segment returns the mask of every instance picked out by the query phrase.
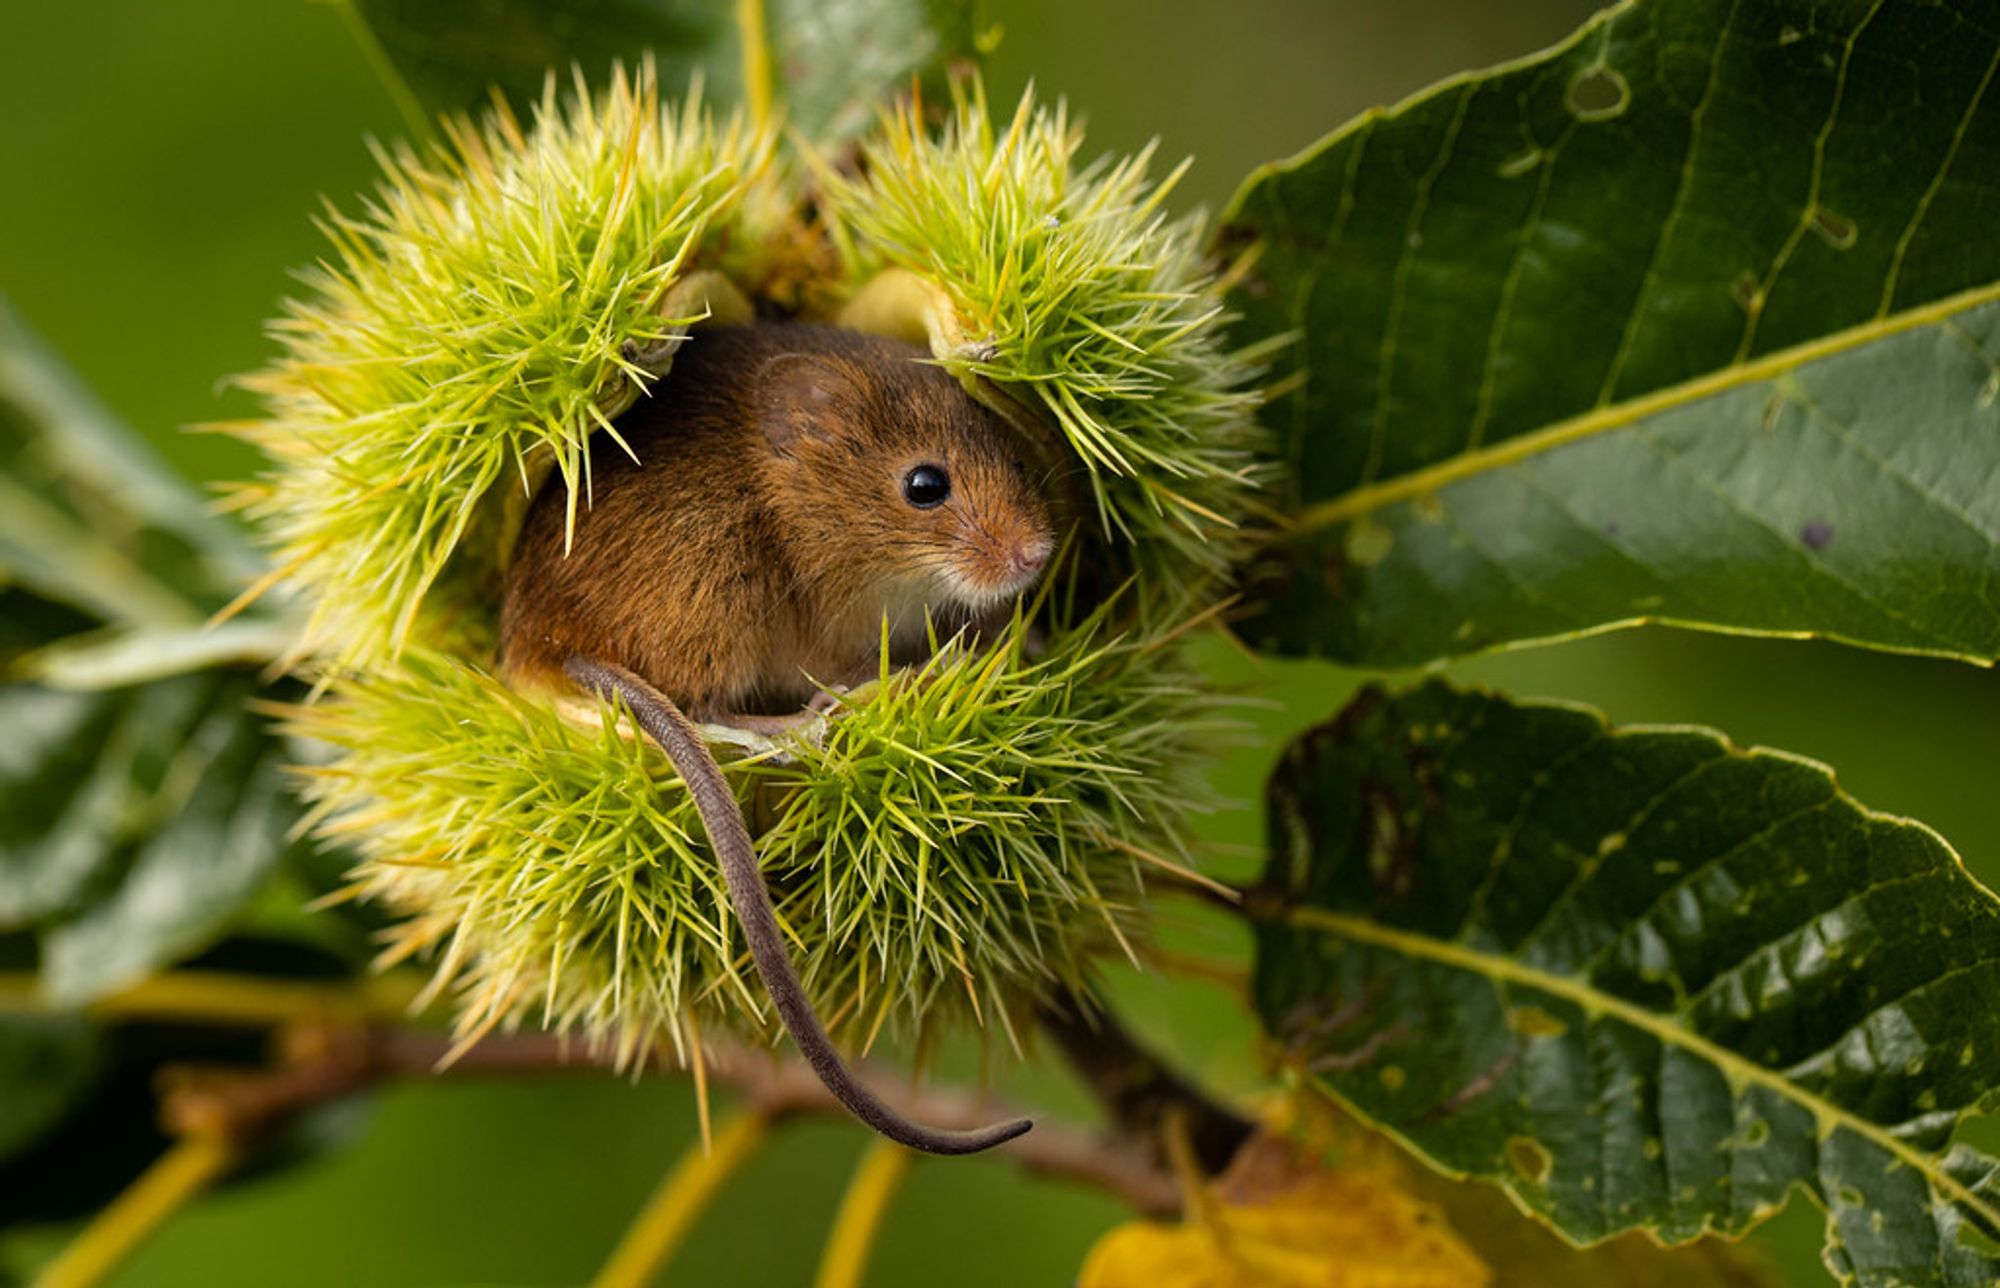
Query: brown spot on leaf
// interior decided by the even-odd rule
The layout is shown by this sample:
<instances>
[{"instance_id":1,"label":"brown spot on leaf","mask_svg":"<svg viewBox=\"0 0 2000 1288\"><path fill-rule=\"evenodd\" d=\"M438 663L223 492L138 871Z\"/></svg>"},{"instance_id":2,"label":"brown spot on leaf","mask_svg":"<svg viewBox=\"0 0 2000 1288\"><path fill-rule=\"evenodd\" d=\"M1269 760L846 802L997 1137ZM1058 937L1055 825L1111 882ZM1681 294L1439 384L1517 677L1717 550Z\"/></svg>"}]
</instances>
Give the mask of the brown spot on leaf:
<instances>
[{"instance_id":1,"label":"brown spot on leaf","mask_svg":"<svg viewBox=\"0 0 2000 1288\"><path fill-rule=\"evenodd\" d=\"M1517 1052L1509 1051L1488 1068L1474 1077L1445 1100L1425 1113L1418 1121L1419 1125L1431 1123L1454 1114L1473 1100L1493 1090L1517 1062Z\"/></svg>"}]
</instances>

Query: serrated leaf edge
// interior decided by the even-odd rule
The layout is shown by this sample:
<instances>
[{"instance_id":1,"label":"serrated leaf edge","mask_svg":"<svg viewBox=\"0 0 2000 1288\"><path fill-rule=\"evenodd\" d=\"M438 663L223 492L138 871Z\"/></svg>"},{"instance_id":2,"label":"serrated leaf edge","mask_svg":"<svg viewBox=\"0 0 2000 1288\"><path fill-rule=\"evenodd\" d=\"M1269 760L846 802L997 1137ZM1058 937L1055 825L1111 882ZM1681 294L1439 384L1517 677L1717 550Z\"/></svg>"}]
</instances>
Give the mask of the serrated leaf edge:
<instances>
[{"instance_id":1,"label":"serrated leaf edge","mask_svg":"<svg viewBox=\"0 0 2000 1288\"><path fill-rule=\"evenodd\" d=\"M1824 1136L1841 1127L1878 1146L1923 1177L1934 1187L1988 1222L2000 1223L2000 1209L1945 1172L1942 1166L1880 1126L1695 1033L1664 1020L1641 1007L1577 981L1521 964L1511 959L1383 926L1366 919L1311 908L1285 907L1277 919L1303 929L1325 931L1350 940L1472 972L1480 977L1528 987L1571 1002L1586 1014L1602 1014L1712 1063L1734 1082L1759 1086L1811 1112Z\"/></svg>"}]
</instances>

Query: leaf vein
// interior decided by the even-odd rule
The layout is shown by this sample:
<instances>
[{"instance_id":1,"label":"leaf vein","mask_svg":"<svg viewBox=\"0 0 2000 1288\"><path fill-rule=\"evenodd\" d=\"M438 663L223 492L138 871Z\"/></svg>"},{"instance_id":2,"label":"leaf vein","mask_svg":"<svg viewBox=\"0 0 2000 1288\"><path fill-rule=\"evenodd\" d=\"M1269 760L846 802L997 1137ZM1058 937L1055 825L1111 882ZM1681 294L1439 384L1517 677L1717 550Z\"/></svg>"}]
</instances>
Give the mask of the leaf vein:
<instances>
[{"instance_id":1,"label":"leaf vein","mask_svg":"<svg viewBox=\"0 0 2000 1288\"><path fill-rule=\"evenodd\" d=\"M2000 544L2000 537L1979 523L1971 513L1910 472L1906 467L1879 452L1853 432L1854 427L1843 423L1810 397L1802 384L1794 382L1808 424L1843 443L1876 465L1879 471L1936 508L1948 514L1983 541L1990 555ZM1995 561L1989 557L1982 567L1980 601L1991 610L1996 606L1992 590Z\"/></svg>"},{"instance_id":2,"label":"leaf vein","mask_svg":"<svg viewBox=\"0 0 2000 1288\"><path fill-rule=\"evenodd\" d=\"M1465 83L1435 158L1418 181L1389 290L1389 305L1378 355L1376 389L1368 453L1360 477L1364 482L1374 479L1379 471L1386 442L1394 378L1394 367L1409 270L1420 248L1420 228L1428 206L1432 186L1449 161L1471 103L1479 87L1477 82Z\"/></svg>"},{"instance_id":3,"label":"leaf vein","mask_svg":"<svg viewBox=\"0 0 2000 1288\"><path fill-rule=\"evenodd\" d=\"M1616 404L1602 407L1378 483L1363 486L1307 507L1292 519L1287 535L1296 539L1369 513L1568 445L1633 426L1650 417L1753 384L1766 383L1786 373L1888 337L1943 323L1956 316L2000 300L2000 283L1993 283L1865 323Z\"/></svg>"},{"instance_id":4,"label":"leaf vein","mask_svg":"<svg viewBox=\"0 0 2000 1288\"><path fill-rule=\"evenodd\" d=\"M1894 302L1895 291L1909 248L1955 163L1959 149L1977 111L2000 66L2000 43L1996 43L1995 51L1956 128L1936 174L1926 188L1903 233L1899 236L1876 313L1877 318L1886 317Z\"/></svg>"},{"instance_id":5,"label":"leaf vein","mask_svg":"<svg viewBox=\"0 0 2000 1288\"><path fill-rule=\"evenodd\" d=\"M1728 761L1726 750L1717 744L1713 754L1682 771L1639 806L1615 832L1629 834L1667 800L1687 787L1699 776ZM1570 883L1553 900L1527 934L1512 945L1511 952L1521 956L1565 908L1567 903L1590 878L1591 870L1587 863L1579 863Z\"/></svg>"},{"instance_id":6,"label":"leaf vein","mask_svg":"<svg viewBox=\"0 0 2000 1288\"><path fill-rule=\"evenodd\" d=\"M1870 893L1927 879L1929 874L1916 873L1877 882L1861 890L1850 892L1837 902L1815 910L1804 920L1768 938L1766 942L1753 947L1741 957L1716 971L1709 981L1677 1005L1675 1012L1692 1018L1716 989L1732 980L1748 963L1761 954L1770 952L1814 927L1832 915L1855 904ZM1812 1059L1816 1052L1794 1061L1793 1067Z\"/></svg>"},{"instance_id":7,"label":"leaf vein","mask_svg":"<svg viewBox=\"0 0 2000 1288\"><path fill-rule=\"evenodd\" d=\"M1875 0L1870 8L1844 40L1829 108L1825 121L1815 137L1807 197L1799 217L1758 289L1758 307L1748 313L1735 357L1739 363L1748 358L1753 347L1765 304L1818 212L1818 200L1822 188L1826 146L1836 126L1846 90L1852 57L1863 33L1880 12L1886 0Z\"/></svg>"},{"instance_id":8,"label":"leaf vein","mask_svg":"<svg viewBox=\"0 0 2000 1288\"><path fill-rule=\"evenodd\" d=\"M1588 625L1592 618L1558 599L1542 587L1525 579L1504 560L1491 553L1476 534L1460 522L1440 498L1436 520L1461 539L1464 547L1518 590L1525 599L1547 605L1553 611L1579 626ZM1443 586L1432 578L1433 584Z\"/></svg>"},{"instance_id":9,"label":"leaf vein","mask_svg":"<svg viewBox=\"0 0 2000 1288\"><path fill-rule=\"evenodd\" d=\"M1512 315L1515 297L1526 268L1528 248L1539 230L1562 150L1577 128L1573 122L1544 153L1536 194L1512 252L1483 355L1481 379L1473 416L1462 451L1476 450L1482 442L1491 415L1496 394L1498 360L1502 349L1502 338ZM1541 148L1524 122L1523 135L1531 146Z\"/></svg>"},{"instance_id":10,"label":"leaf vein","mask_svg":"<svg viewBox=\"0 0 2000 1288\"><path fill-rule=\"evenodd\" d=\"M1574 1004L1587 1016L1609 1018L1705 1061L1732 1078L1761 1088L1810 1112L1821 1125L1847 1129L1926 1179L1933 1188L1985 1222L2000 1226L2000 1209L1955 1177L1938 1157L1923 1152L1876 1123L1703 1036L1582 981L1560 976L1515 960L1375 923L1365 918L1308 907L1289 906L1280 915L1292 925L1334 934L1344 939L1468 973L1488 981L1504 980ZM1833 1194L1838 1187L1825 1187L1824 1193Z\"/></svg>"},{"instance_id":11,"label":"leaf vein","mask_svg":"<svg viewBox=\"0 0 2000 1288\"><path fill-rule=\"evenodd\" d=\"M1781 528L1728 491L1712 476L1694 467L1684 455L1670 450L1643 426L1633 426L1635 437L1754 527L1768 534L1791 562L1809 576L1815 575L1846 591L1859 601L1875 609L1888 619L1909 628L1917 638L1936 641L1937 634L1884 598L1824 561L1812 557Z\"/></svg>"},{"instance_id":12,"label":"leaf vein","mask_svg":"<svg viewBox=\"0 0 2000 1288\"><path fill-rule=\"evenodd\" d=\"M1841 802L1838 796L1831 795L1786 812L1757 830L1731 843L1724 849L1705 858L1676 880L1662 887L1644 907L1625 919L1627 930L1649 921L1671 897L1684 891L1717 868L1769 839L1783 829L1810 815ZM1605 954L1622 942L1622 936L1611 939L1575 968L1576 973L1592 977L1605 963Z\"/></svg>"},{"instance_id":13,"label":"leaf vein","mask_svg":"<svg viewBox=\"0 0 2000 1288\"><path fill-rule=\"evenodd\" d=\"M1689 136L1676 191L1662 220L1659 234L1639 281L1618 347L1614 352L1596 401L1598 408L1609 405L1636 342L1645 311L1643 304L1655 284L1668 245L1684 211L1696 171L1695 159L1700 147L1705 116L1721 80L1722 51L1730 38L1742 0L1733 0L1709 54L1709 76L1702 95L1689 115Z\"/></svg>"},{"instance_id":14,"label":"leaf vein","mask_svg":"<svg viewBox=\"0 0 2000 1288\"><path fill-rule=\"evenodd\" d=\"M1485 905L1511 852L1513 843L1531 810L1553 781L1553 776L1575 759L1596 748L1609 737L1609 731L1601 728L1588 738L1581 740L1539 770L1531 784L1522 794L1521 803L1498 837L1489 853L1486 872L1467 905L1466 911L1461 920L1462 938L1479 925Z\"/></svg>"}]
</instances>

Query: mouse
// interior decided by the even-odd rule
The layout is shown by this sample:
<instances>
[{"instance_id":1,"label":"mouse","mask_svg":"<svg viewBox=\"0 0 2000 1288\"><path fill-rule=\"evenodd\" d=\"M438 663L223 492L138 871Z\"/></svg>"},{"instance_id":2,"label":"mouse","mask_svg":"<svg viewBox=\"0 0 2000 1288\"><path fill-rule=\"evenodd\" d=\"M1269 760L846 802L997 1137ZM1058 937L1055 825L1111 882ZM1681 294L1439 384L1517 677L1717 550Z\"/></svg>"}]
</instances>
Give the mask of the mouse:
<instances>
[{"instance_id":1,"label":"mouse","mask_svg":"<svg viewBox=\"0 0 2000 1288\"><path fill-rule=\"evenodd\" d=\"M555 681L569 655L593 649L646 679L701 723L738 723L736 717L797 712L818 691L874 676L886 617L894 664L922 659L933 620L941 638L1006 611L1047 565L1054 543L1049 510L1011 426L973 398L919 346L838 328L800 324L755 324L694 331L653 393L590 443L586 489L567 540L568 498L560 486L544 488L524 520L501 611L501 660L511 679L530 684Z\"/></svg>"},{"instance_id":2,"label":"mouse","mask_svg":"<svg viewBox=\"0 0 2000 1288\"><path fill-rule=\"evenodd\" d=\"M695 723L720 724L772 735L820 717L831 695L878 675L886 641L891 666L921 661L935 640L995 627L1043 574L1057 545L1050 505L1030 454L1008 422L976 400L920 346L839 328L789 322L696 329L674 356L670 375L589 443L584 496L552 480L529 504L503 593L499 655L501 674L518 688L561 691L568 684L621 704L677 768L698 808L753 960L787 1032L832 1094L872 1128L910 1148L941 1154L976 1153L1029 1130L1027 1119L970 1131L939 1131L903 1120L848 1071L813 1009L787 953L739 806Z\"/></svg>"}]
</instances>

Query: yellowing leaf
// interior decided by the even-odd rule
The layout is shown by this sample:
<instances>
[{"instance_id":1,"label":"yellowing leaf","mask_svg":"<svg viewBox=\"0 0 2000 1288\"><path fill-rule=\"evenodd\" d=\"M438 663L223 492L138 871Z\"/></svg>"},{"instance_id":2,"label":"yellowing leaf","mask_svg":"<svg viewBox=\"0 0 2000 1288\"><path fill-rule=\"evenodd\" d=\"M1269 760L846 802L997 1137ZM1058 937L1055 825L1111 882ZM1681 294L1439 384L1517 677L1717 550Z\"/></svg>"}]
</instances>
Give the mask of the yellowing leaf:
<instances>
[{"instance_id":1,"label":"yellowing leaf","mask_svg":"<svg viewBox=\"0 0 2000 1288\"><path fill-rule=\"evenodd\" d=\"M1712 1238L1675 1248L1664 1248L1642 1233L1628 1234L1584 1249L1569 1243L1538 1220L1526 1217L1496 1186L1473 1178L1455 1179L1412 1164L1402 1149L1387 1137L1363 1125L1309 1086L1301 1086L1285 1109L1290 1132L1350 1173L1373 1171L1419 1201L1432 1205L1454 1234L1472 1248L1488 1268L1493 1283L1511 1288L1773 1288L1760 1260L1731 1242Z\"/></svg>"},{"instance_id":2,"label":"yellowing leaf","mask_svg":"<svg viewBox=\"0 0 2000 1288\"><path fill-rule=\"evenodd\" d=\"M1668 1249L1637 1233L1580 1249L1516 1208L1497 1187L1476 1180L1448 1178L1413 1163L1397 1143L1357 1121L1308 1085L1288 1100L1271 1107L1265 1133L1250 1143L1223 1177L1204 1188L1187 1223L1134 1222L1112 1230L1091 1250L1077 1285L1081 1288L1427 1288L1439 1285L1501 1285L1512 1288L1769 1288L1775 1284L1758 1258L1726 1239L1707 1239Z\"/></svg>"},{"instance_id":3,"label":"yellowing leaf","mask_svg":"<svg viewBox=\"0 0 2000 1288\"><path fill-rule=\"evenodd\" d=\"M1110 1231L1090 1252L1079 1279L1079 1288L1482 1288L1493 1281L1487 1266L1449 1229L1438 1207L1407 1192L1393 1163L1355 1154L1334 1171L1321 1166L1287 1141L1264 1136L1248 1144L1226 1174L1207 1188L1187 1223L1134 1222Z\"/></svg>"}]
</instances>

